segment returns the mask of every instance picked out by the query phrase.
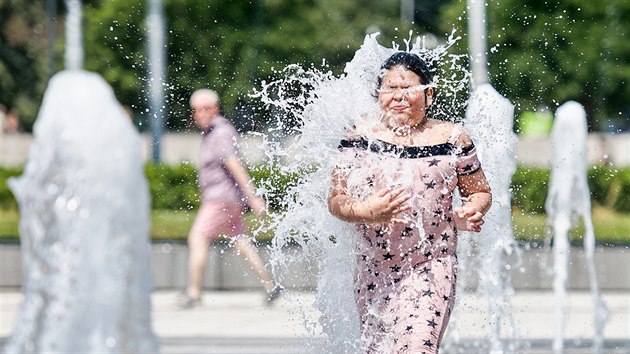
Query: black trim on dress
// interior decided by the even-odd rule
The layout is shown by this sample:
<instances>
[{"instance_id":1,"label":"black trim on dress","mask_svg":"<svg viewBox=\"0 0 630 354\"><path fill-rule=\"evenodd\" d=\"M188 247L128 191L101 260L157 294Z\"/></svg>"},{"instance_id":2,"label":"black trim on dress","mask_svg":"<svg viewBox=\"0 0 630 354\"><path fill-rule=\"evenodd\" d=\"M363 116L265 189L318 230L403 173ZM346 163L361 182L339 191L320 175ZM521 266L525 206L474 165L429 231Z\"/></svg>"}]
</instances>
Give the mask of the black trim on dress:
<instances>
[{"instance_id":1,"label":"black trim on dress","mask_svg":"<svg viewBox=\"0 0 630 354\"><path fill-rule=\"evenodd\" d=\"M454 154L459 156L466 155L475 148L473 144L460 148L448 142L440 144L423 146L409 146L399 145L376 139L377 140L369 141L363 137L356 139L342 139L338 147L341 150L345 148L355 148L376 153L381 153L392 154L401 158L419 158L443 155L450 155Z\"/></svg>"}]
</instances>

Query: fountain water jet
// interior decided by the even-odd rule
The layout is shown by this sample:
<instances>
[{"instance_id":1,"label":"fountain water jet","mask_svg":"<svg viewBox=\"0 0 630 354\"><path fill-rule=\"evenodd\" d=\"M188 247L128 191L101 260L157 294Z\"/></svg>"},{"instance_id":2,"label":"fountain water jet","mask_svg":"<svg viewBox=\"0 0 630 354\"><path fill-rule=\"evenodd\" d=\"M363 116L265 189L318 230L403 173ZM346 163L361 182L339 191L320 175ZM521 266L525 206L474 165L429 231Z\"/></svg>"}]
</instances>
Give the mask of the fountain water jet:
<instances>
[{"instance_id":1,"label":"fountain water jet","mask_svg":"<svg viewBox=\"0 0 630 354\"><path fill-rule=\"evenodd\" d=\"M50 81L34 128L34 141L24 173L21 177L9 181L20 207L20 232L24 273L23 290L24 298L13 332L4 349L6 353L119 353L123 352L156 353L157 344L151 328L150 276L148 239L150 201L138 134L108 84L98 75L82 71L65 71L55 75Z\"/></svg>"},{"instance_id":2,"label":"fountain water jet","mask_svg":"<svg viewBox=\"0 0 630 354\"><path fill-rule=\"evenodd\" d=\"M553 287L555 296L556 311L555 315L556 331L553 342L554 353L562 353L564 345L564 303L567 291L568 275L568 259L570 250L569 233L576 217L581 217L585 226L584 251L586 259L592 297L594 302L594 350L600 352L603 345L603 330L607 320L608 312L599 292L593 258L595 242L591 211L590 193L587 181L587 156L586 152L587 132L586 113L578 102L568 101L557 109L551 137L553 157L549 188L545 208L548 215L549 225L553 235L554 275Z\"/></svg>"},{"instance_id":3,"label":"fountain water jet","mask_svg":"<svg viewBox=\"0 0 630 354\"><path fill-rule=\"evenodd\" d=\"M400 50L397 45L387 48L377 44L376 35L368 35L360 49L346 66L342 76L338 77L329 72L312 68L308 70L292 64L282 71L283 78L268 83L263 82L261 89L253 95L270 107L283 113L272 131L292 130L297 134L291 143L294 149L290 150L276 144L267 145L262 148L273 163L287 156L293 156L288 164L281 167L283 173L296 173L299 177L297 185L289 190L284 200L286 211L272 216L272 222L267 227L275 231L270 260L277 279L282 282L293 265L302 262L308 265L311 272L318 274L318 289L314 305L320 310L322 315L308 326L316 331L323 331L329 338L325 352L363 352L359 330L358 316L354 297L353 274L356 261L354 257L356 231L354 227L335 218L328 211L327 198L330 187L331 171L339 157L338 144L351 127L355 127L360 135L372 136L370 125L377 124L380 110L373 95L382 63L393 53ZM423 47L420 39L414 43L406 40L406 50L419 55L431 66L442 69L446 66L453 71L444 76L439 69L435 77L442 100L438 99L432 110L433 117L450 120L454 119L453 109L463 108L467 86L470 82L470 74L463 64L465 57L448 53L447 49L459 39L452 34L447 44L430 50ZM273 183L263 181L262 192L272 198L277 191ZM289 113L302 123L296 128L287 127L283 119ZM301 251L296 253L285 253L286 248L297 244Z\"/></svg>"},{"instance_id":4,"label":"fountain water jet","mask_svg":"<svg viewBox=\"0 0 630 354\"><path fill-rule=\"evenodd\" d=\"M501 353L512 350L504 347L501 341L501 328L503 321L507 322L511 331L509 337L518 338L516 325L512 316L511 297L514 293L510 280L510 269L519 267L520 253L512 232L510 187L512 176L516 170L515 152L517 139L512 129L514 106L489 84L482 84L476 88L471 97L466 114L465 127L475 143L484 172L493 192L493 203L485 218L485 223L480 233L461 233L458 243L458 261L459 265L458 292L466 289L469 278L478 278L477 292L487 301L487 315L489 324L488 349L490 353ZM454 315L449 326L449 342L458 342L457 323L466 316L458 311L456 305ZM511 266L507 257L516 254L517 264Z\"/></svg>"}]
</instances>

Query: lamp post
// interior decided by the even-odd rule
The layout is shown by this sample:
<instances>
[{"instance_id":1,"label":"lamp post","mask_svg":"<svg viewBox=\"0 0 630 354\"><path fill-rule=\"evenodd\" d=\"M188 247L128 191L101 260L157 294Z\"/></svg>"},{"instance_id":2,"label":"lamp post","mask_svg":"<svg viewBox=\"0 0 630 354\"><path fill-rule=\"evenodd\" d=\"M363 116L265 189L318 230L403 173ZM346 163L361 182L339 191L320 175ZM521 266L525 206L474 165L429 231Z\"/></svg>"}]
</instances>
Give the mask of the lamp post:
<instances>
[{"instance_id":1,"label":"lamp post","mask_svg":"<svg viewBox=\"0 0 630 354\"><path fill-rule=\"evenodd\" d=\"M46 6L48 18L48 26L47 30L48 36L48 73L47 77L51 77L55 71L56 62L55 60L54 43L56 39L56 29L57 7L57 0L46 0Z\"/></svg>"},{"instance_id":2,"label":"lamp post","mask_svg":"<svg viewBox=\"0 0 630 354\"><path fill-rule=\"evenodd\" d=\"M160 162L160 143L163 132L164 120L164 96L165 66L166 58L165 54L163 8L161 0L149 0L149 9L147 17L148 53L149 62L148 69L148 80L149 108L150 122L152 134L152 157L154 162Z\"/></svg>"},{"instance_id":3,"label":"lamp post","mask_svg":"<svg viewBox=\"0 0 630 354\"><path fill-rule=\"evenodd\" d=\"M400 0L400 18L401 22L406 23L410 23L414 22L414 18L415 6L414 1L416 0Z\"/></svg>"},{"instance_id":4,"label":"lamp post","mask_svg":"<svg viewBox=\"0 0 630 354\"><path fill-rule=\"evenodd\" d=\"M468 29L469 45L471 60L471 68L474 85L478 86L488 82L487 63L487 39L485 13L485 0L467 0L469 14L468 19Z\"/></svg>"},{"instance_id":5,"label":"lamp post","mask_svg":"<svg viewBox=\"0 0 630 354\"><path fill-rule=\"evenodd\" d=\"M66 33L65 64L65 68L69 70L79 70L83 68L83 63L84 57L82 39L82 26L81 19L82 17L81 0L66 0L65 3L67 8Z\"/></svg>"}]
</instances>

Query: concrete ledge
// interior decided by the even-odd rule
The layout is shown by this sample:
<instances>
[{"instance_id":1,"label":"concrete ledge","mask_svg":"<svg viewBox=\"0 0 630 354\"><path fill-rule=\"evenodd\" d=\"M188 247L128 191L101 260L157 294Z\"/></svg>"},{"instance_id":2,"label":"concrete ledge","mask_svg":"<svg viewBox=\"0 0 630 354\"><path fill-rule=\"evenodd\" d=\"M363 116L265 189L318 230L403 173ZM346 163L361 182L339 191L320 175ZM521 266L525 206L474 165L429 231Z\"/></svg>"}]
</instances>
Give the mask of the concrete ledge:
<instances>
[{"instance_id":1,"label":"concrete ledge","mask_svg":"<svg viewBox=\"0 0 630 354\"><path fill-rule=\"evenodd\" d=\"M224 244L216 244L211 250L204 284L205 288L213 290L236 290L261 288L260 282L254 272L250 269L242 258L232 252ZM151 260L153 268L153 284L156 289L175 289L185 287L187 278L187 262L188 250L186 245L181 243L153 243L151 247ZM597 248L594 257L599 287L603 291L630 291L630 247L604 247ZM548 290L552 288L553 276L550 271L553 264L553 256L545 249L522 250L522 265L515 267L511 274L513 287L517 290ZM20 287L22 279L22 264L19 244L15 243L0 244L0 287ZM574 247L570 255L569 286L570 290L589 290L589 282L586 262L582 248ZM288 287L298 289L314 289L316 285L316 274L308 273L306 264L296 264L293 268L283 284ZM474 289L477 283L475 277L466 277L467 288ZM259 249L264 258L268 258L268 252L264 246ZM287 252L297 252L297 249L288 249ZM509 260L512 265L515 260Z\"/></svg>"}]
</instances>

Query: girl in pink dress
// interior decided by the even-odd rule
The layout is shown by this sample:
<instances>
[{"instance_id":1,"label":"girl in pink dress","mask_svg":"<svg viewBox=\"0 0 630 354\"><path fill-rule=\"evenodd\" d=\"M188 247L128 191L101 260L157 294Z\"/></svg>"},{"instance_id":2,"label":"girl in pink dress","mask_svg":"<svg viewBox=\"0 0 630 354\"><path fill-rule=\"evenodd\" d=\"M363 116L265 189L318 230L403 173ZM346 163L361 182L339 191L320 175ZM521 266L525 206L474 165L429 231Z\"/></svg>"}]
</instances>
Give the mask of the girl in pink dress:
<instances>
[{"instance_id":1,"label":"girl in pink dress","mask_svg":"<svg viewBox=\"0 0 630 354\"><path fill-rule=\"evenodd\" d=\"M365 129L363 135L352 134L340 142L341 159L333 174L333 185L329 200L329 210L338 218L355 224L360 235L356 249L358 266L355 278L355 295L360 316L364 349L370 353L437 353L453 306L455 297L457 229L478 232L491 202L491 194L471 140L456 124L426 118L426 110L431 103L433 94L432 75L424 61L412 53L398 51L385 62L378 84L378 101L382 111L379 123ZM457 187L464 203L460 208L453 208L453 192Z\"/></svg>"}]
</instances>

